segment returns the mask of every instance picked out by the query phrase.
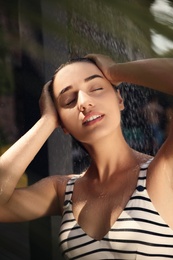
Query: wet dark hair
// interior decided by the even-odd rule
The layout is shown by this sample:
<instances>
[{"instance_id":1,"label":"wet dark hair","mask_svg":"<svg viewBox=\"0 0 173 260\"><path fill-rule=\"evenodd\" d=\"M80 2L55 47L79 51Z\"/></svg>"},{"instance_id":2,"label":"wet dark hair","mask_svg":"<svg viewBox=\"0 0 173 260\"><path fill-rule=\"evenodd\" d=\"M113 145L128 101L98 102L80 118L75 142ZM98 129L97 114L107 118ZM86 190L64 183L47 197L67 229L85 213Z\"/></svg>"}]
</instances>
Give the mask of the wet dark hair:
<instances>
[{"instance_id":1,"label":"wet dark hair","mask_svg":"<svg viewBox=\"0 0 173 260\"><path fill-rule=\"evenodd\" d=\"M68 61L65 63L60 65L56 70L54 75L55 77L56 73L64 67L71 64L78 62L82 62L89 63L93 64L97 66L94 60L90 59L91 58L79 57L75 57L77 58L73 58Z\"/></svg>"}]
</instances>

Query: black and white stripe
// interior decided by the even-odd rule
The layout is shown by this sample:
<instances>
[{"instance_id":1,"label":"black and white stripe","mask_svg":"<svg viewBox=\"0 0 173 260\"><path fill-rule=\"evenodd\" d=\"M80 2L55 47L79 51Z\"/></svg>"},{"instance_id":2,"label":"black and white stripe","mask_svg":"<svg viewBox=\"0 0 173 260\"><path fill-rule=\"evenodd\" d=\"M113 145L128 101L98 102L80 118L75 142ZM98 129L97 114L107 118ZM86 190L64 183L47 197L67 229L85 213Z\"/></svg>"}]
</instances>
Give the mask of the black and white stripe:
<instances>
[{"instance_id":1,"label":"black and white stripe","mask_svg":"<svg viewBox=\"0 0 173 260\"><path fill-rule=\"evenodd\" d=\"M81 228L75 220L72 210L72 202L71 200L75 181L78 177L76 176L69 181L66 188L64 211L59 235L61 248L63 256L67 259L96 260L116 259L129 260L134 259L141 260L158 259L156 260L173 259L173 231L164 221L153 206L146 189L146 174L149 162L148 164L142 165L140 172L136 189L123 211L108 233L102 238L104 239L98 241L88 236Z\"/></svg>"}]
</instances>

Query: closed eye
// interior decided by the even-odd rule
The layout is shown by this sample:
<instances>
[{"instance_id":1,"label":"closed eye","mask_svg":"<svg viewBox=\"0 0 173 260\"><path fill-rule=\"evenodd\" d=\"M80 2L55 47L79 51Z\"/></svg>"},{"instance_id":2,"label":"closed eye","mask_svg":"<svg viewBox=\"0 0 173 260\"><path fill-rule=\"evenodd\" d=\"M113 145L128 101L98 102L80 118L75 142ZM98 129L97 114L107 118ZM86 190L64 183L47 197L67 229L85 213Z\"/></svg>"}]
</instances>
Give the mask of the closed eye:
<instances>
[{"instance_id":1,"label":"closed eye","mask_svg":"<svg viewBox=\"0 0 173 260\"><path fill-rule=\"evenodd\" d=\"M96 88L92 90L92 92L100 90L103 90L103 88L101 87L97 88Z\"/></svg>"},{"instance_id":2,"label":"closed eye","mask_svg":"<svg viewBox=\"0 0 173 260\"><path fill-rule=\"evenodd\" d=\"M65 104L65 106L69 106L75 102L76 100L77 99L73 99L69 101Z\"/></svg>"}]
</instances>

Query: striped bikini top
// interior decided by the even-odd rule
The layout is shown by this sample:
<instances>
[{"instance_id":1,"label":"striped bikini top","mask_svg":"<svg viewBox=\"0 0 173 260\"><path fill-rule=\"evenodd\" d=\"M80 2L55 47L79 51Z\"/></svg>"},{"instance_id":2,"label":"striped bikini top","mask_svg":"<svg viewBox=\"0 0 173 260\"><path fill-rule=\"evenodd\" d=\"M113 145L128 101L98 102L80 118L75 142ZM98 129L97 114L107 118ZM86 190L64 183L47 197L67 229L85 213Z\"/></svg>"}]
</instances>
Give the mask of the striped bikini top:
<instances>
[{"instance_id":1,"label":"striped bikini top","mask_svg":"<svg viewBox=\"0 0 173 260\"><path fill-rule=\"evenodd\" d=\"M78 224L73 214L72 207L72 195L75 181L80 176L76 176L69 180L66 187L64 206L64 210L59 236L61 252L65 259L95 260L119 259L128 260L132 259L143 260L148 260L152 258L159 260L168 259L173 259L173 231L164 221L154 207L150 199L146 189L146 175L148 166L151 160L141 166L136 188L133 194L122 212L107 234L100 240L96 240L87 235Z\"/></svg>"}]
</instances>

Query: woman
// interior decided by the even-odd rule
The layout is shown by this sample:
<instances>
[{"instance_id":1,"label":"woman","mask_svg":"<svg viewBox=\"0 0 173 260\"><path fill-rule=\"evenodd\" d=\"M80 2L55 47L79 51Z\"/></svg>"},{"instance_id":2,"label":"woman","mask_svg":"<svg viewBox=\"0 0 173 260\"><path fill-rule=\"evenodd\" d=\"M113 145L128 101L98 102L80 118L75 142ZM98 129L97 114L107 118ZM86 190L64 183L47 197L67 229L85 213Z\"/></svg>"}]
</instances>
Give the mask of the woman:
<instances>
[{"instance_id":1,"label":"woman","mask_svg":"<svg viewBox=\"0 0 173 260\"><path fill-rule=\"evenodd\" d=\"M173 254L173 149L173 132L171 127L167 139L154 158L131 149L126 142L122 134L120 125L121 111L125 108L119 90L115 90L113 85L117 86L121 82L128 82L152 88L173 95L173 59L151 59L118 64L106 56L93 54L82 60L66 64L57 71L52 82L46 83L40 101L40 106L42 114L41 119L0 158L0 181L1 185L0 208L0 222L25 221L49 215L62 215L62 223L60 233L60 243L64 256L68 259L149 259L153 257L159 259L172 258ZM83 145L91 157L91 163L88 169L80 175L58 176L48 177L27 188L15 189L17 183L26 168L54 129L61 126L65 133L69 133ZM49 93L49 86L53 87L53 93L54 105Z\"/></svg>"}]
</instances>

